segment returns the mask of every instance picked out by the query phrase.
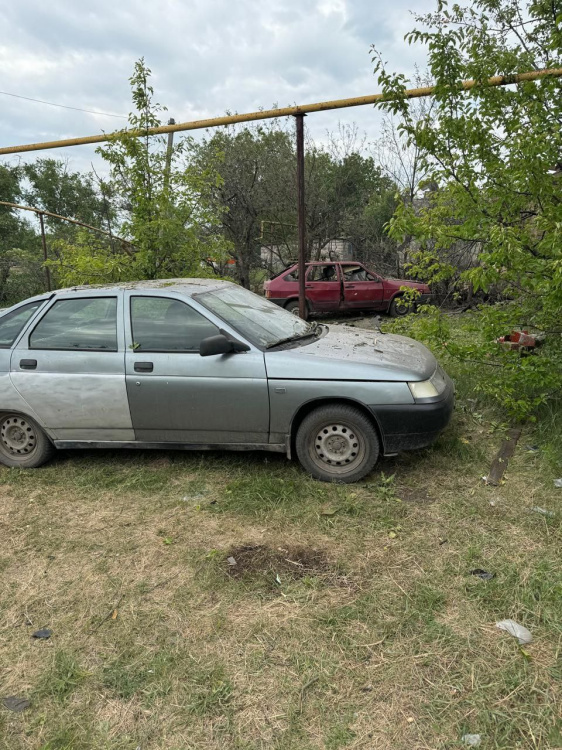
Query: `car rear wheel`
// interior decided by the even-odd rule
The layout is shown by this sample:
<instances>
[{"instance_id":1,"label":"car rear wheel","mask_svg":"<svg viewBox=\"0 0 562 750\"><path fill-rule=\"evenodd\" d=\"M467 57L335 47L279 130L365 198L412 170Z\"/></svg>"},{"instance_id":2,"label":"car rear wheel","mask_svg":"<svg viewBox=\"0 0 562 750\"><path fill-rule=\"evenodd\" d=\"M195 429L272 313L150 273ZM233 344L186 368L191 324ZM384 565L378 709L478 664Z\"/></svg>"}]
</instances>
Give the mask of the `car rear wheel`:
<instances>
[{"instance_id":1,"label":"car rear wheel","mask_svg":"<svg viewBox=\"0 0 562 750\"><path fill-rule=\"evenodd\" d=\"M380 451L378 435L372 423L359 409L342 404L320 407L305 417L298 430L296 438L296 449L300 464L314 477L322 481L348 483L359 481L372 470L378 459Z\"/></svg>"},{"instance_id":2,"label":"car rear wheel","mask_svg":"<svg viewBox=\"0 0 562 750\"><path fill-rule=\"evenodd\" d=\"M17 414L5 413L0 416L0 463L10 467L33 468L37 467L49 460L56 450L47 436L39 426L28 417Z\"/></svg>"},{"instance_id":3,"label":"car rear wheel","mask_svg":"<svg viewBox=\"0 0 562 750\"><path fill-rule=\"evenodd\" d=\"M402 297L400 296L393 299L389 308L389 313L391 317L400 317L412 312L413 308L411 303L410 303Z\"/></svg>"}]
</instances>

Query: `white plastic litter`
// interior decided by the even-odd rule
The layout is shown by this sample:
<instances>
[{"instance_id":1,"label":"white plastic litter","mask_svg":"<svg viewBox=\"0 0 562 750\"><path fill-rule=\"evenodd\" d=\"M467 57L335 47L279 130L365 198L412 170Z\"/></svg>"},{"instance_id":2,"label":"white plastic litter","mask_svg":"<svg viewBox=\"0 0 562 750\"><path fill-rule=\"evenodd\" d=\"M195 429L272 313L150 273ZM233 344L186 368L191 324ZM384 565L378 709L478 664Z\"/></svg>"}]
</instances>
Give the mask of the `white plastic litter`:
<instances>
[{"instance_id":1,"label":"white plastic litter","mask_svg":"<svg viewBox=\"0 0 562 750\"><path fill-rule=\"evenodd\" d=\"M511 619L506 619L496 623L497 628L508 633L517 639L520 645L525 645L531 643L533 639L532 635L528 629Z\"/></svg>"},{"instance_id":2,"label":"white plastic litter","mask_svg":"<svg viewBox=\"0 0 562 750\"><path fill-rule=\"evenodd\" d=\"M551 511L545 509L538 506L534 506L531 510L542 515L549 517L554 517L555 513Z\"/></svg>"},{"instance_id":3,"label":"white plastic litter","mask_svg":"<svg viewBox=\"0 0 562 750\"><path fill-rule=\"evenodd\" d=\"M475 747L480 746L481 742L481 734L466 734L462 736L461 740L466 746Z\"/></svg>"},{"instance_id":4,"label":"white plastic litter","mask_svg":"<svg viewBox=\"0 0 562 750\"><path fill-rule=\"evenodd\" d=\"M554 486L557 488L562 488L562 478L559 478L554 480Z\"/></svg>"}]
</instances>

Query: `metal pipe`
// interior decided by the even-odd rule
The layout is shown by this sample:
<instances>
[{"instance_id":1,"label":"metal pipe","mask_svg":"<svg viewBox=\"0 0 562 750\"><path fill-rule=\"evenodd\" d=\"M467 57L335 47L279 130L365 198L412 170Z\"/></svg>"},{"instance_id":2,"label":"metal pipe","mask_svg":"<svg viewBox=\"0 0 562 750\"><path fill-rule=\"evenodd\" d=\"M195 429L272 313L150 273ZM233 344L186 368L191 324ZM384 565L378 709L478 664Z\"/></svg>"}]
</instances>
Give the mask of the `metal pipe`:
<instances>
[{"instance_id":1,"label":"metal pipe","mask_svg":"<svg viewBox=\"0 0 562 750\"><path fill-rule=\"evenodd\" d=\"M296 143L297 165L298 225L298 270L299 292L299 315L301 319L307 320L307 310L305 286L305 275L306 229L305 206L305 175L304 152L304 114L300 113L295 115L296 123Z\"/></svg>"},{"instance_id":2,"label":"metal pipe","mask_svg":"<svg viewBox=\"0 0 562 750\"><path fill-rule=\"evenodd\" d=\"M44 264L46 276L47 291L51 291L51 285L50 270L47 264L48 258L48 253L47 248L43 214L39 211L39 219L41 228L41 232L43 252L44 259L45 265Z\"/></svg>"},{"instance_id":3,"label":"metal pipe","mask_svg":"<svg viewBox=\"0 0 562 750\"><path fill-rule=\"evenodd\" d=\"M255 112L161 126L139 130L122 131L106 134L0 148L0 155L42 150L106 142L117 139L125 134L137 137L208 128L246 122L290 116L307 113L374 104L390 98L382 94L376 94L361 97L342 99ZM536 80L549 76L562 77L562 68L554 68L517 74L491 77L484 82L469 80L461 82L460 88L467 91L478 85L501 86ZM404 90L403 94L404 98L417 98L432 95L435 91L435 86Z\"/></svg>"},{"instance_id":4,"label":"metal pipe","mask_svg":"<svg viewBox=\"0 0 562 750\"><path fill-rule=\"evenodd\" d=\"M39 215L41 221L42 221L41 216L47 216L65 221L91 230L106 235L112 239L116 239L122 243L124 251L130 256L134 253L126 246L133 247L132 243L122 238L117 237L110 232L90 225L83 222L66 217L47 211L31 207L0 200L0 205L3 205L22 210L30 211Z\"/></svg>"}]
</instances>

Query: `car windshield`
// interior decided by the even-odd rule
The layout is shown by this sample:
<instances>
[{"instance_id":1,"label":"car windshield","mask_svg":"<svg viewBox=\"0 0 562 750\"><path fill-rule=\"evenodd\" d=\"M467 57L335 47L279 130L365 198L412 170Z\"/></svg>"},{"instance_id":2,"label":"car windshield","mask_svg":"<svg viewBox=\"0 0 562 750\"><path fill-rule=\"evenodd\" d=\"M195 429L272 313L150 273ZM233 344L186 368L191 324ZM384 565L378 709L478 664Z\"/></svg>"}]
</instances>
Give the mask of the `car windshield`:
<instances>
[{"instance_id":1,"label":"car windshield","mask_svg":"<svg viewBox=\"0 0 562 750\"><path fill-rule=\"evenodd\" d=\"M196 295L196 299L208 309L234 328L250 341L256 345L267 348L288 339L297 338L313 334L315 328L299 318L265 299L241 287L232 286Z\"/></svg>"}]
</instances>

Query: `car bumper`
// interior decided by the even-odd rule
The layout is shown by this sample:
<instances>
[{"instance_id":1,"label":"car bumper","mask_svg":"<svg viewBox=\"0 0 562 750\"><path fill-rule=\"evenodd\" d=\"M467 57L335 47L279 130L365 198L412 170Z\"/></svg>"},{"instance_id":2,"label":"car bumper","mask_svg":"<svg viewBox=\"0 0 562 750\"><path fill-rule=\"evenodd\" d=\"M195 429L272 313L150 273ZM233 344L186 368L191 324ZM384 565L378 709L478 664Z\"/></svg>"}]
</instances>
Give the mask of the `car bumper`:
<instances>
[{"instance_id":1,"label":"car bumper","mask_svg":"<svg viewBox=\"0 0 562 750\"><path fill-rule=\"evenodd\" d=\"M420 403L397 405L374 405L369 407L377 420L382 436L384 454L395 454L401 451L424 448L433 443L449 422L453 413L455 396L452 381L447 377L448 383L447 388L441 399L428 403Z\"/></svg>"},{"instance_id":2,"label":"car bumper","mask_svg":"<svg viewBox=\"0 0 562 750\"><path fill-rule=\"evenodd\" d=\"M430 293L424 293L426 294L422 294L417 298L416 303L416 305L421 305L426 304L431 300L433 295Z\"/></svg>"}]
</instances>

